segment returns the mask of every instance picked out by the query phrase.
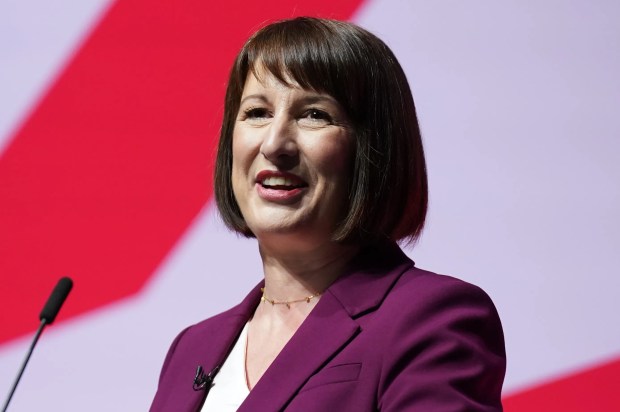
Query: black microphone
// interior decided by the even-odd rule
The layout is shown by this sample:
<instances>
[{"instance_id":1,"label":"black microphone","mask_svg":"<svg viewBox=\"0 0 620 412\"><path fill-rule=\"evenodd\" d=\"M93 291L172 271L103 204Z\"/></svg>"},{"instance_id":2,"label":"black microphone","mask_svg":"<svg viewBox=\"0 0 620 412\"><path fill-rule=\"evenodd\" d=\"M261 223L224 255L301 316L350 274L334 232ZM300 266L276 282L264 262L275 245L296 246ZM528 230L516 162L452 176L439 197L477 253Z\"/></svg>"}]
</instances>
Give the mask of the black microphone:
<instances>
[{"instance_id":1,"label":"black microphone","mask_svg":"<svg viewBox=\"0 0 620 412\"><path fill-rule=\"evenodd\" d=\"M46 325L50 325L53 323L59 311L67 297L73 286L73 281L67 277L63 277L58 282L47 301L38 318L43 322L44 320Z\"/></svg>"},{"instance_id":2,"label":"black microphone","mask_svg":"<svg viewBox=\"0 0 620 412\"><path fill-rule=\"evenodd\" d=\"M213 386L213 382L215 377L219 371L220 367L219 365L215 367L212 371L207 374L205 374L203 367L199 365L197 368L195 376L193 382L193 387L194 391L204 390L208 393L210 388Z\"/></svg>"},{"instance_id":3,"label":"black microphone","mask_svg":"<svg viewBox=\"0 0 620 412\"><path fill-rule=\"evenodd\" d=\"M52 324L73 286L73 281L67 277L61 278L52 292L39 316L41 322L36 332L33 340L21 367L16 379L4 405L2 411L6 412L13 395L20 380L27 364L31 356L35 346L43 330L46 325Z\"/></svg>"}]
</instances>

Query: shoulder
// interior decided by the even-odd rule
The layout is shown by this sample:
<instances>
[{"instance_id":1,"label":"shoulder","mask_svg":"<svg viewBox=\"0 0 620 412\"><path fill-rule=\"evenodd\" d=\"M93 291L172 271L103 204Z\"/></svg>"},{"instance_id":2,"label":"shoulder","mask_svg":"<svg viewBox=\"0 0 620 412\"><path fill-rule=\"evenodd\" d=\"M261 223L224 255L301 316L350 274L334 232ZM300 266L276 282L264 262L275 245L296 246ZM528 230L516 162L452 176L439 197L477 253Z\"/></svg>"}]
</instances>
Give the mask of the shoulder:
<instances>
[{"instance_id":1,"label":"shoulder","mask_svg":"<svg viewBox=\"0 0 620 412\"><path fill-rule=\"evenodd\" d=\"M452 406L467 404L473 410L495 411L501 409L500 395L505 371L505 356L504 339L500 320L492 300L481 288L453 277L438 274L412 267L402 273L376 313L380 321L386 324L384 339L396 349L388 352L384 358L384 382L389 383L385 386L382 401L386 410L407 410L404 406L417 396L432 410L445 410ZM417 386L416 390L405 390L413 384Z\"/></svg>"},{"instance_id":2,"label":"shoulder","mask_svg":"<svg viewBox=\"0 0 620 412\"><path fill-rule=\"evenodd\" d=\"M498 316L494 305L488 294L480 287L451 276L439 274L414 267L410 267L400 275L386 299L401 304L407 304L414 308L425 311L457 311L474 309L485 310L489 315Z\"/></svg>"},{"instance_id":3,"label":"shoulder","mask_svg":"<svg viewBox=\"0 0 620 412\"><path fill-rule=\"evenodd\" d=\"M260 299L261 293L262 281L252 289L242 302L227 310L188 327L179 333L171 346L171 351L178 347L183 348L192 349L197 346L203 351L213 345L217 345L221 341L225 341L236 338L243 326L251 316Z\"/></svg>"},{"instance_id":4,"label":"shoulder","mask_svg":"<svg viewBox=\"0 0 620 412\"><path fill-rule=\"evenodd\" d=\"M166 375L169 368L173 365L188 363L195 367L198 363L198 359L194 359L195 354L200 354L203 358L211 352L221 346L220 342L226 339L227 335L223 333L225 330L228 335L234 334L238 325L243 325L243 320L233 307L232 309L226 311L183 329L175 338L171 344L163 364L161 373L160 380Z\"/></svg>"},{"instance_id":5,"label":"shoulder","mask_svg":"<svg viewBox=\"0 0 620 412\"><path fill-rule=\"evenodd\" d=\"M414 267L411 267L402 273L385 298L377 312L378 317L392 319L390 323L398 339L402 339L406 334L424 343L446 341L463 343L473 350L485 351L492 357L505 358L503 331L499 315L493 302L487 293L480 287L451 276L443 275Z\"/></svg>"},{"instance_id":6,"label":"shoulder","mask_svg":"<svg viewBox=\"0 0 620 412\"><path fill-rule=\"evenodd\" d=\"M261 285L257 285L241 303L228 310L190 326L181 331L176 337L172 343L164 361L160 377L160 382L174 370L191 368L195 369L197 364L207 368L212 367L225 356L229 347L235 340L248 320L260 297L260 289Z\"/></svg>"},{"instance_id":7,"label":"shoulder","mask_svg":"<svg viewBox=\"0 0 620 412\"><path fill-rule=\"evenodd\" d=\"M363 249L347 274L329 289L338 299L354 318L360 313L371 311L375 308L381 313L405 318L409 317L448 314L466 312L475 309L485 312L491 317L499 317L490 298L481 288L451 276L443 275L418 268L396 243L375 243Z\"/></svg>"},{"instance_id":8,"label":"shoulder","mask_svg":"<svg viewBox=\"0 0 620 412\"><path fill-rule=\"evenodd\" d=\"M173 345L179 341L190 342L199 341L203 341L202 343L204 346L204 337L219 332L224 327L237 324L242 315L239 311L237 306L236 306L225 311L207 318L199 322L189 326L184 329L178 334L173 343Z\"/></svg>"}]
</instances>

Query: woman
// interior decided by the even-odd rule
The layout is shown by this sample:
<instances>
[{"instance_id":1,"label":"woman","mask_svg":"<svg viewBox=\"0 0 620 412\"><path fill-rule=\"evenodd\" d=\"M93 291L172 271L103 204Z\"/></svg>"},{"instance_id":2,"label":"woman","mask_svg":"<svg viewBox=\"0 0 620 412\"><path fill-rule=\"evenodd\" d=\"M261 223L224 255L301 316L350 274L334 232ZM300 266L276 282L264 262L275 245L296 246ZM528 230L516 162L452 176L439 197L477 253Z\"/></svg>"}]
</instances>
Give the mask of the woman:
<instances>
[{"instance_id":1,"label":"woman","mask_svg":"<svg viewBox=\"0 0 620 412\"><path fill-rule=\"evenodd\" d=\"M265 278L237 307L184 330L174 341L165 360L151 411L413 411L501 411L500 393L505 369L504 343L500 322L492 302L481 289L452 278L417 269L394 242L415 242L423 227L427 203L427 183L423 150L411 92L402 69L385 43L366 31L349 23L311 18L299 18L268 25L248 40L239 54L230 75L216 165L215 189L218 208L226 224L233 230L257 239Z\"/></svg>"}]
</instances>

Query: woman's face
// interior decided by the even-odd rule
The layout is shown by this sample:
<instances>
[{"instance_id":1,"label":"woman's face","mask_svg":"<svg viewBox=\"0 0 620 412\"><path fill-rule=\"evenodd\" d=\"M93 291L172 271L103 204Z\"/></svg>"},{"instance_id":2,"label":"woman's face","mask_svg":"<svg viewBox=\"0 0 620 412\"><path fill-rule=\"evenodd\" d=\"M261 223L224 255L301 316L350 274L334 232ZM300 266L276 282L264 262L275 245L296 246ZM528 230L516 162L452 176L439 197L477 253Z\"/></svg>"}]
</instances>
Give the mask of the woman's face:
<instances>
[{"instance_id":1,"label":"woman's face","mask_svg":"<svg viewBox=\"0 0 620 412\"><path fill-rule=\"evenodd\" d=\"M234 128L232 145L233 153L232 179L233 189L237 202L248 226L259 240L265 240L271 235L295 237L298 242L324 242L329 240L345 209L354 147L354 139L348 127L345 114L338 102L328 95L281 83L269 72L258 70L258 80L250 71L243 91L239 111Z\"/></svg>"}]
</instances>

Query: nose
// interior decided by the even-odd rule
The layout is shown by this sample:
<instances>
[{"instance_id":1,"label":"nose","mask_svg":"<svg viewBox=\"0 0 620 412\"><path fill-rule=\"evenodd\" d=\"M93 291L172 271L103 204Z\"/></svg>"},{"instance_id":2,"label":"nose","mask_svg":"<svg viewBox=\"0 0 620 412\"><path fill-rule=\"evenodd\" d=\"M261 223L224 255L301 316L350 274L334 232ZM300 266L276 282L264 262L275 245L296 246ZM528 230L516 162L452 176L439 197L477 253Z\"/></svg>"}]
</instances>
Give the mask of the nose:
<instances>
[{"instance_id":1,"label":"nose","mask_svg":"<svg viewBox=\"0 0 620 412\"><path fill-rule=\"evenodd\" d=\"M276 115L266 129L264 138L261 145L261 154L273 164L280 167L287 168L296 163L298 157L297 132L294 119L290 119L286 116L282 114L279 116Z\"/></svg>"}]
</instances>

